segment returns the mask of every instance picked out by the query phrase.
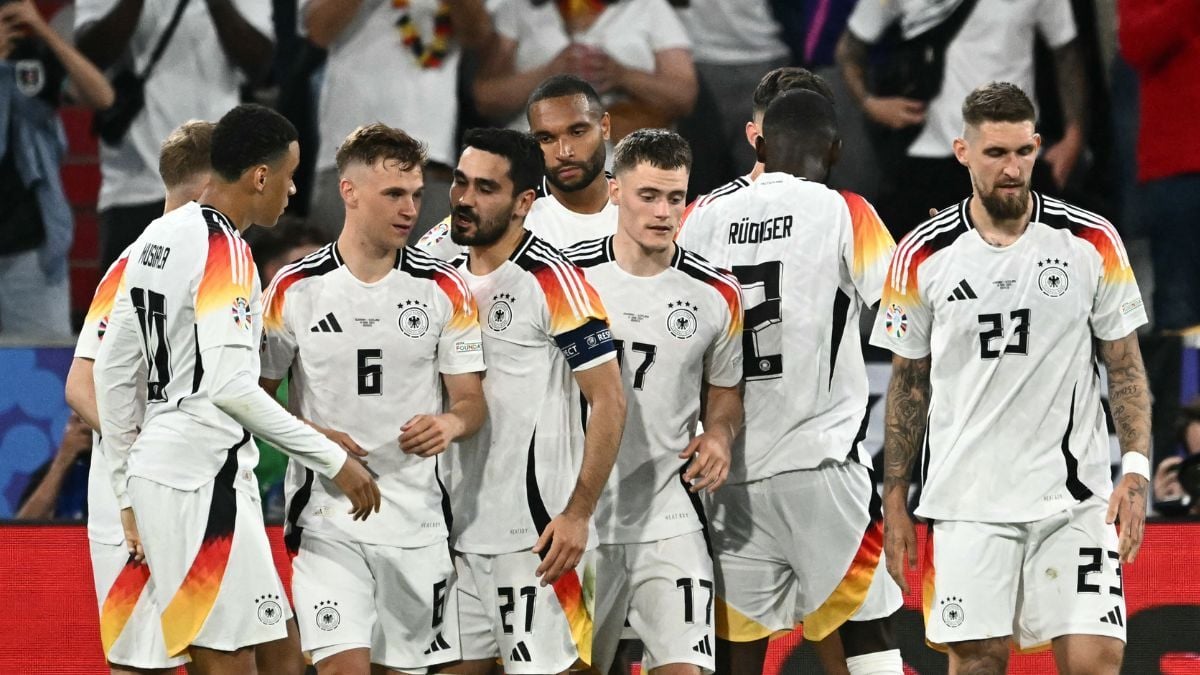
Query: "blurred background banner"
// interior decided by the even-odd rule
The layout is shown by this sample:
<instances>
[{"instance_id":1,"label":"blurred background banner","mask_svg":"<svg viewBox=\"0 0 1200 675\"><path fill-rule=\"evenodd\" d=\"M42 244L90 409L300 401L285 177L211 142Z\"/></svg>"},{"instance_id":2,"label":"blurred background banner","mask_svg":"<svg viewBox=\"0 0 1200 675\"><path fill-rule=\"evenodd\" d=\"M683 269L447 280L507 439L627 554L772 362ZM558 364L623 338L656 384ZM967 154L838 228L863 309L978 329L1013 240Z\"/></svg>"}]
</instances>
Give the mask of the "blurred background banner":
<instances>
[{"instance_id":1,"label":"blurred background banner","mask_svg":"<svg viewBox=\"0 0 1200 675\"><path fill-rule=\"evenodd\" d=\"M11 518L17 512L21 499L33 475L54 456L71 412L64 400L65 376L71 364L73 349L63 347L26 348L0 348L0 518ZM79 485L65 485L64 490L78 490L82 496L86 490L86 474Z\"/></svg>"}]
</instances>

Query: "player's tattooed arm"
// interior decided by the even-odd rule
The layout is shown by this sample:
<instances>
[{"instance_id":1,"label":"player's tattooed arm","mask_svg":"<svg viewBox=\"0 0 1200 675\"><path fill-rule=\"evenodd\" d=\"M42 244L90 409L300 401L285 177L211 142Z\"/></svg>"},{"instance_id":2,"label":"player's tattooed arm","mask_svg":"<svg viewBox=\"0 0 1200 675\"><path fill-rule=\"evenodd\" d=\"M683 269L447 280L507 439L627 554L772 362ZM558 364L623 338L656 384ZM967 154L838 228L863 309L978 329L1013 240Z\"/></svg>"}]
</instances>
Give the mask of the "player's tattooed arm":
<instances>
[{"instance_id":1,"label":"player's tattooed arm","mask_svg":"<svg viewBox=\"0 0 1200 675\"><path fill-rule=\"evenodd\" d=\"M918 561L915 527L908 511L908 489L914 463L920 451L926 428L931 389L930 380L930 356L914 360L894 355L892 373L887 396L885 416L885 472L883 502L884 520L884 543L888 572L904 592L908 591L906 567L916 567Z\"/></svg>"},{"instance_id":2,"label":"player's tattooed arm","mask_svg":"<svg viewBox=\"0 0 1200 675\"><path fill-rule=\"evenodd\" d=\"M895 356L893 360L893 370L888 390L885 414L885 472L884 485L885 495L898 487L906 499L913 465L920 451L926 428L926 420L930 397L930 358L912 359Z\"/></svg>"},{"instance_id":3,"label":"player's tattooed arm","mask_svg":"<svg viewBox=\"0 0 1200 675\"><path fill-rule=\"evenodd\" d=\"M1149 459L1151 438L1151 411L1148 381L1136 334L1136 332L1118 340L1099 342L1099 352L1108 373L1110 406L1122 454L1137 453ZM1118 554L1122 562L1133 562L1140 547L1144 528L1149 482L1147 478L1135 473L1126 473L1114 489L1109 501L1107 519L1109 523L1119 521L1121 526Z\"/></svg>"}]
</instances>

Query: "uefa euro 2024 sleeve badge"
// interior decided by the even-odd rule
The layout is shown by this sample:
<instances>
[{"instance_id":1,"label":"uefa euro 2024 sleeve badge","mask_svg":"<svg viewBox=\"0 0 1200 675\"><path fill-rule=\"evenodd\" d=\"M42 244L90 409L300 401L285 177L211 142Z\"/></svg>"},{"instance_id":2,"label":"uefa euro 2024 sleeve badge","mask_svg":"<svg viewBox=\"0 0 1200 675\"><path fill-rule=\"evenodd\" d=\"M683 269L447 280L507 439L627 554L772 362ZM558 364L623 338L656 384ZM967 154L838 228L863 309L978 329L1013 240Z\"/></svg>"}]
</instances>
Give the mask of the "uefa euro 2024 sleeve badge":
<instances>
[{"instance_id":1,"label":"uefa euro 2024 sleeve badge","mask_svg":"<svg viewBox=\"0 0 1200 675\"><path fill-rule=\"evenodd\" d=\"M908 330L908 318L904 309L898 304L892 303L885 309L884 326L887 333L891 338L899 340L904 338Z\"/></svg>"}]
</instances>

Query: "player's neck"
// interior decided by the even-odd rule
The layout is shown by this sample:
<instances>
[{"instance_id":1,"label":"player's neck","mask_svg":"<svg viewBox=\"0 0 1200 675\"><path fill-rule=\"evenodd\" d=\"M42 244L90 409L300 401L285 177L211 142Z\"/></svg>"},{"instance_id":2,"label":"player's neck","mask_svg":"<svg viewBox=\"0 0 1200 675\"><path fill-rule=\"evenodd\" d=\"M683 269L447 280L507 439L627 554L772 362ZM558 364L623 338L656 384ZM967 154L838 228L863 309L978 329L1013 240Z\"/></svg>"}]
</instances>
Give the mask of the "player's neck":
<instances>
[{"instance_id":1,"label":"player's neck","mask_svg":"<svg viewBox=\"0 0 1200 675\"><path fill-rule=\"evenodd\" d=\"M755 180L765 172L765 165L761 162L756 162L752 170L749 175L749 179L752 183Z\"/></svg>"},{"instance_id":2,"label":"player's neck","mask_svg":"<svg viewBox=\"0 0 1200 675\"><path fill-rule=\"evenodd\" d=\"M168 190L164 205L164 215L173 211L185 205L191 201L187 196L174 195Z\"/></svg>"},{"instance_id":3,"label":"player's neck","mask_svg":"<svg viewBox=\"0 0 1200 675\"><path fill-rule=\"evenodd\" d=\"M604 174L601 174L583 189L572 192L566 192L551 184L550 189L551 195L570 211L582 214L593 214L598 213L604 209L609 200L608 181Z\"/></svg>"},{"instance_id":4,"label":"player's neck","mask_svg":"<svg viewBox=\"0 0 1200 675\"><path fill-rule=\"evenodd\" d=\"M783 173L812 182L825 184L828 178L829 170L822 160L812 157L801 157L789 162L768 166L764 165L763 173Z\"/></svg>"},{"instance_id":5,"label":"player's neck","mask_svg":"<svg viewBox=\"0 0 1200 675\"><path fill-rule=\"evenodd\" d=\"M501 238L492 244L485 246L471 246L468 262L468 271L473 274L479 276L487 275L502 266L514 253L524 237L526 232L522 220L520 224L512 224Z\"/></svg>"},{"instance_id":6,"label":"player's neck","mask_svg":"<svg viewBox=\"0 0 1200 675\"><path fill-rule=\"evenodd\" d=\"M356 232L354 227L344 227L337 241L338 252L351 274L360 281L367 283L373 283L385 277L394 268L396 261L396 250L375 245Z\"/></svg>"},{"instance_id":7,"label":"player's neck","mask_svg":"<svg viewBox=\"0 0 1200 675\"><path fill-rule=\"evenodd\" d=\"M669 267L676 251L675 243L661 251L649 251L643 247L630 237L623 234L619 225L617 234L613 237L613 250L616 263L621 270L633 276L642 277L652 277L658 275Z\"/></svg>"},{"instance_id":8,"label":"player's neck","mask_svg":"<svg viewBox=\"0 0 1200 675\"><path fill-rule=\"evenodd\" d=\"M251 209L249 203L238 194L239 185L233 184L221 183L214 179L201 196L199 202L215 209L224 215L236 228L240 233L244 233L253 223L251 219Z\"/></svg>"},{"instance_id":9,"label":"player's neck","mask_svg":"<svg viewBox=\"0 0 1200 675\"><path fill-rule=\"evenodd\" d=\"M998 247L1008 246L1016 242L1024 233L1028 226L1033 206L1032 197L1027 205L1025 211L1021 216L1011 219L995 219L987 210L977 194L973 194L969 207L969 214L972 222L982 239L990 245Z\"/></svg>"}]
</instances>

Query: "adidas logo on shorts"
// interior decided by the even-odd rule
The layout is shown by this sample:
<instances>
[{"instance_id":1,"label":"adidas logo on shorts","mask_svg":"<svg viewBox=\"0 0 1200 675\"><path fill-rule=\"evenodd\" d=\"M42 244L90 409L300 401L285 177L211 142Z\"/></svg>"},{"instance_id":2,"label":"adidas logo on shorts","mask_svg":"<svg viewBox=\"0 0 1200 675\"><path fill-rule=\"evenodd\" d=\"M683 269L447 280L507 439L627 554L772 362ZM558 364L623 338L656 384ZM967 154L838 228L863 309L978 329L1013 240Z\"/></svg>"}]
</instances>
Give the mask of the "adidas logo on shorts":
<instances>
[{"instance_id":1,"label":"adidas logo on shorts","mask_svg":"<svg viewBox=\"0 0 1200 675\"><path fill-rule=\"evenodd\" d=\"M435 638L429 647L424 651L424 655L429 655L443 650L450 649L450 644L446 641L441 632L438 632Z\"/></svg>"},{"instance_id":2,"label":"adidas logo on shorts","mask_svg":"<svg viewBox=\"0 0 1200 675\"><path fill-rule=\"evenodd\" d=\"M520 640L512 650L509 661L514 663L519 662L530 662L532 658L530 653L524 642Z\"/></svg>"},{"instance_id":3,"label":"adidas logo on shorts","mask_svg":"<svg viewBox=\"0 0 1200 675\"><path fill-rule=\"evenodd\" d=\"M1111 624L1121 627L1125 626L1122 614L1121 608L1118 604L1114 609L1109 611L1107 615L1100 618L1100 622Z\"/></svg>"},{"instance_id":4,"label":"adidas logo on shorts","mask_svg":"<svg viewBox=\"0 0 1200 675\"><path fill-rule=\"evenodd\" d=\"M713 654L712 646L708 635L706 635L702 640L692 647L692 651L708 656L712 656Z\"/></svg>"}]
</instances>

